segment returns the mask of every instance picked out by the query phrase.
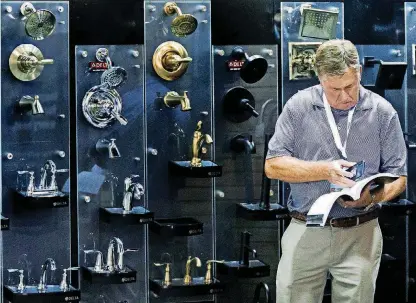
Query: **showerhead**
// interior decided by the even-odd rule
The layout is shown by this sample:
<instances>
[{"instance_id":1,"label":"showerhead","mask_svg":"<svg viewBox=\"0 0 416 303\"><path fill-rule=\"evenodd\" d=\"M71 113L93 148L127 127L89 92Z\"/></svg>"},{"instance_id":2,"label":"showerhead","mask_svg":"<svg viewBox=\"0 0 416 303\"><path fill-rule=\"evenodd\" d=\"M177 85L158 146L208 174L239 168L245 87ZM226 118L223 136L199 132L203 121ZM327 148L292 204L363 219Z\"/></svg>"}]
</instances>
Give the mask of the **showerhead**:
<instances>
[{"instance_id":1,"label":"showerhead","mask_svg":"<svg viewBox=\"0 0 416 303\"><path fill-rule=\"evenodd\" d=\"M255 55L253 55L246 60L240 71L240 75L243 80L247 83L253 83L257 82L264 77L267 71L268 67L268 63L266 59L261 56Z\"/></svg>"},{"instance_id":2,"label":"showerhead","mask_svg":"<svg viewBox=\"0 0 416 303\"><path fill-rule=\"evenodd\" d=\"M42 40L51 35L55 28L56 22L56 18L53 13L47 10L38 10L38 11L31 13L27 18L25 26L26 33L35 40Z\"/></svg>"},{"instance_id":3,"label":"showerhead","mask_svg":"<svg viewBox=\"0 0 416 303\"><path fill-rule=\"evenodd\" d=\"M115 66L117 67L112 67L103 72L101 76L101 84L108 84L109 87L113 89L118 87L127 80L127 73L125 69L121 67Z\"/></svg>"},{"instance_id":4,"label":"showerhead","mask_svg":"<svg viewBox=\"0 0 416 303\"><path fill-rule=\"evenodd\" d=\"M197 29L198 23L196 19L193 15L189 14L183 14L181 10L175 2L167 2L164 7L164 11L166 15L170 16L176 14L178 15L175 17L171 24L171 29L173 34L178 37L184 37L193 33Z\"/></svg>"},{"instance_id":5,"label":"showerhead","mask_svg":"<svg viewBox=\"0 0 416 303\"><path fill-rule=\"evenodd\" d=\"M173 34L178 37L184 37L191 34L197 29L198 23L197 19L193 16L189 14L185 14L177 16L173 21L172 20L171 29Z\"/></svg>"}]
</instances>

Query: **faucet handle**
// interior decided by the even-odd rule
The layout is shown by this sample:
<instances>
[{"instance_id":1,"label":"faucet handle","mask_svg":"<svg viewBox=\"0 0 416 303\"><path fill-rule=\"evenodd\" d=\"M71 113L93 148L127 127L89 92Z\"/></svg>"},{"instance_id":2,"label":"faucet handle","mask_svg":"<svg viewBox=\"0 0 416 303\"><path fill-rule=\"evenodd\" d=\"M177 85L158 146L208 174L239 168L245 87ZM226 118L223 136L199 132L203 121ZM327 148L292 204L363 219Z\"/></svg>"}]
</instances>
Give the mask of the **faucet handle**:
<instances>
[{"instance_id":1,"label":"faucet handle","mask_svg":"<svg viewBox=\"0 0 416 303\"><path fill-rule=\"evenodd\" d=\"M222 261L216 260L209 260L205 263L207 264L207 268L204 280L205 285L206 284L211 284L213 282L212 275L211 271L212 263L223 263L226 261L224 260L220 260Z\"/></svg>"},{"instance_id":2,"label":"faucet handle","mask_svg":"<svg viewBox=\"0 0 416 303\"><path fill-rule=\"evenodd\" d=\"M65 269L63 270L65 271L73 271L78 270L81 268L79 267L70 267Z\"/></svg>"},{"instance_id":3,"label":"faucet handle","mask_svg":"<svg viewBox=\"0 0 416 303\"><path fill-rule=\"evenodd\" d=\"M171 285L171 281L170 268L171 263L154 263L154 265L158 267L167 265L166 266L165 269L165 273L164 280L162 284L165 287L167 287Z\"/></svg>"},{"instance_id":4,"label":"faucet handle","mask_svg":"<svg viewBox=\"0 0 416 303\"><path fill-rule=\"evenodd\" d=\"M139 250L139 248L129 248L124 250L125 254L127 252L138 252Z\"/></svg>"}]
</instances>

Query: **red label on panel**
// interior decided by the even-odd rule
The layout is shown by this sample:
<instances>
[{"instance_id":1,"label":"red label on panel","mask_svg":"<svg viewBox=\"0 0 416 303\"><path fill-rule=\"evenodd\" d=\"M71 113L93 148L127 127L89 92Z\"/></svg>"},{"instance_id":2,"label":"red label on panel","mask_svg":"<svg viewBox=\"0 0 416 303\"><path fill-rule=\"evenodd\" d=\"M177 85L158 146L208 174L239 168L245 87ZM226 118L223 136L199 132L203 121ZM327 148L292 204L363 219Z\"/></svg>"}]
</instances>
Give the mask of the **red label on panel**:
<instances>
[{"instance_id":1,"label":"red label on panel","mask_svg":"<svg viewBox=\"0 0 416 303\"><path fill-rule=\"evenodd\" d=\"M228 61L227 64L229 70L232 71L237 71L241 70L242 67L245 61L244 60L240 61L242 60L235 60L231 61Z\"/></svg>"},{"instance_id":2,"label":"red label on panel","mask_svg":"<svg viewBox=\"0 0 416 303\"><path fill-rule=\"evenodd\" d=\"M90 71L100 71L107 70L108 68L108 64L105 62L89 62L89 67Z\"/></svg>"}]
</instances>

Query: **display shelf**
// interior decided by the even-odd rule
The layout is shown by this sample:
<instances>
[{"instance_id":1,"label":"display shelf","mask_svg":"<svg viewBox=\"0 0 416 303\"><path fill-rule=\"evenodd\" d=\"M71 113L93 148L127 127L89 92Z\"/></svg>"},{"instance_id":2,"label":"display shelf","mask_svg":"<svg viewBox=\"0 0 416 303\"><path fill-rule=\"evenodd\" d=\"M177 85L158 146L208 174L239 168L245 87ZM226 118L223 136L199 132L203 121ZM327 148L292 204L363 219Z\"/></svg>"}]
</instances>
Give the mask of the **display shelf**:
<instances>
[{"instance_id":1,"label":"display shelf","mask_svg":"<svg viewBox=\"0 0 416 303\"><path fill-rule=\"evenodd\" d=\"M403 216L412 214L416 209L416 203L413 202L406 199L402 199L397 202L386 202L380 203L381 207L381 211L380 209L382 215L390 215Z\"/></svg>"},{"instance_id":2,"label":"display shelf","mask_svg":"<svg viewBox=\"0 0 416 303\"><path fill-rule=\"evenodd\" d=\"M195 277L190 285L184 285L182 278L175 278L171 280L171 285L167 286L163 286L163 280L156 280L150 279L150 291L154 293L157 297L181 297L198 296L215 294L224 292L225 288L225 284L214 278L212 283L208 284L205 284L204 277Z\"/></svg>"},{"instance_id":3,"label":"display shelf","mask_svg":"<svg viewBox=\"0 0 416 303\"><path fill-rule=\"evenodd\" d=\"M249 266L244 266L238 261L225 261L227 262L217 264L218 273L222 275L226 275L241 278L247 278L266 277L270 275L270 266L259 260L249 260Z\"/></svg>"},{"instance_id":4,"label":"display shelf","mask_svg":"<svg viewBox=\"0 0 416 303\"><path fill-rule=\"evenodd\" d=\"M80 302L81 296L81 292L73 287L71 285L69 291L62 291L58 285L48 285L45 292L39 292L36 285L26 286L23 292L19 290L14 286L4 286L4 299L10 302L15 303L45 303L43 302L54 303L69 302L71 303L76 302Z\"/></svg>"},{"instance_id":5,"label":"display shelf","mask_svg":"<svg viewBox=\"0 0 416 303\"><path fill-rule=\"evenodd\" d=\"M203 234L203 223L202 223L195 219L187 217L181 218L171 218L155 219L149 226L151 231L160 235L168 237L177 236L194 236L198 235Z\"/></svg>"},{"instance_id":6,"label":"display shelf","mask_svg":"<svg viewBox=\"0 0 416 303\"><path fill-rule=\"evenodd\" d=\"M211 161L202 161L202 167L194 167L190 165L190 161L169 161L169 170L173 175L186 177L197 178L207 178L218 177L222 176L222 166L218 165Z\"/></svg>"},{"instance_id":7,"label":"display shelf","mask_svg":"<svg viewBox=\"0 0 416 303\"><path fill-rule=\"evenodd\" d=\"M137 280L136 276L138 272L126 266L125 268L125 272L109 272L107 271L97 272L93 270L93 267L81 267L82 279L88 281L93 284L120 284L135 283Z\"/></svg>"},{"instance_id":8,"label":"display shelf","mask_svg":"<svg viewBox=\"0 0 416 303\"><path fill-rule=\"evenodd\" d=\"M122 224L130 225L131 224L146 224L152 222L154 219L154 213L142 207L133 207L131 211L128 212L123 210L122 208L100 208L100 220L107 223Z\"/></svg>"},{"instance_id":9,"label":"display shelf","mask_svg":"<svg viewBox=\"0 0 416 303\"><path fill-rule=\"evenodd\" d=\"M58 192L56 194L48 196L44 196L40 195L36 196L27 196L26 192L18 191L14 191L14 207L19 208L27 208L31 209L46 208L50 208L69 207L69 197L66 193Z\"/></svg>"},{"instance_id":10,"label":"display shelf","mask_svg":"<svg viewBox=\"0 0 416 303\"><path fill-rule=\"evenodd\" d=\"M237 217L240 217L248 220L257 221L272 221L280 219L284 219L288 217L288 213L289 213L287 208L279 204L275 203L269 204L271 208L265 208L258 203L237 203L236 206L236 213Z\"/></svg>"}]
</instances>

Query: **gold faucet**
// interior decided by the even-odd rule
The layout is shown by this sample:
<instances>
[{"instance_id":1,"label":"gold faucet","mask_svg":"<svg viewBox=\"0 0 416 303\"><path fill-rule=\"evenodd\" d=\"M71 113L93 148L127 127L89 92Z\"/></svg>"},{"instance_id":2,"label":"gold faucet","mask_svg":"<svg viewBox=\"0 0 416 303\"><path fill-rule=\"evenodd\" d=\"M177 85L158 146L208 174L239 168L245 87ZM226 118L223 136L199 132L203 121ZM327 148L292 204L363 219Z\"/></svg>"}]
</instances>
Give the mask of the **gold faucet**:
<instances>
[{"instance_id":1,"label":"gold faucet","mask_svg":"<svg viewBox=\"0 0 416 303\"><path fill-rule=\"evenodd\" d=\"M186 264L186 271L184 279L184 285L190 285L192 281L191 270L191 264L194 259L196 261L196 265L197 267L201 267L201 260L197 257L191 258L193 257L189 256L187 261Z\"/></svg>"},{"instance_id":2,"label":"gold faucet","mask_svg":"<svg viewBox=\"0 0 416 303\"><path fill-rule=\"evenodd\" d=\"M212 263L222 263L226 262L224 260L220 261L216 260L209 260L205 263L207 264L207 269L204 281L205 284L211 284L213 282L211 270L212 266Z\"/></svg>"},{"instance_id":3,"label":"gold faucet","mask_svg":"<svg viewBox=\"0 0 416 303\"><path fill-rule=\"evenodd\" d=\"M183 96L179 95L176 91L171 91L165 94L164 99L163 99L166 106L169 107L174 108L180 104L181 106L181 110L183 111L187 111L191 110L190 101L187 94L189 92L185 91L184 92Z\"/></svg>"},{"instance_id":4,"label":"gold faucet","mask_svg":"<svg viewBox=\"0 0 416 303\"><path fill-rule=\"evenodd\" d=\"M201 167L202 165L202 161L200 157L200 153L206 153L206 148L202 148L204 143L208 144L212 144L213 140L211 136L207 134L203 135L201 131L200 131L202 127L202 121L197 122L197 127L194 133L192 147L192 152L193 156L191 162L191 166L194 167Z\"/></svg>"},{"instance_id":5,"label":"gold faucet","mask_svg":"<svg viewBox=\"0 0 416 303\"><path fill-rule=\"evenodd\" d=\"M165 269L165 273L164 280L162 283L162 286L167 287L171 285L171 281L170 268L171 263L154 263L155 267L156 265L157 267L166 265Z\"/></svg>"}]
</instances>

